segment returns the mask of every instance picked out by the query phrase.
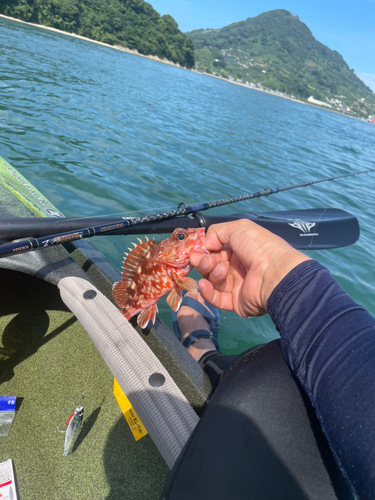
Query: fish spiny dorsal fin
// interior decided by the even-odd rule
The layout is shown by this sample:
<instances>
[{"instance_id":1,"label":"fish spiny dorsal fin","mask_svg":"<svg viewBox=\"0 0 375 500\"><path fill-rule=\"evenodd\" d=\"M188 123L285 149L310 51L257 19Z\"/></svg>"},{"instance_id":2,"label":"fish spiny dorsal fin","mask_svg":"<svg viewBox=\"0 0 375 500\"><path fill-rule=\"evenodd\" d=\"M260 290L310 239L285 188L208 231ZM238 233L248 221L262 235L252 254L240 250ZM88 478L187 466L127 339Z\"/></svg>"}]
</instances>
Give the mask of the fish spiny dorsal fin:
<instances>
[{"instance_id":1,"label":"fish spiny dorsal fin","mask_svg":"<svg viewBox=\"0 0 375 500\"><path fill-rule=\"evenodd\" d=\"M151 249L155 244L155 239L152 243L149 239L147 243L140 240L140 245L132 244L136 247L133 249L129 249L130 253L124 258L123 267L123 274L122 279L125 286L130 286L133 281L138 269L141 262L144 257Z\"/></svg>"}]
</instances>

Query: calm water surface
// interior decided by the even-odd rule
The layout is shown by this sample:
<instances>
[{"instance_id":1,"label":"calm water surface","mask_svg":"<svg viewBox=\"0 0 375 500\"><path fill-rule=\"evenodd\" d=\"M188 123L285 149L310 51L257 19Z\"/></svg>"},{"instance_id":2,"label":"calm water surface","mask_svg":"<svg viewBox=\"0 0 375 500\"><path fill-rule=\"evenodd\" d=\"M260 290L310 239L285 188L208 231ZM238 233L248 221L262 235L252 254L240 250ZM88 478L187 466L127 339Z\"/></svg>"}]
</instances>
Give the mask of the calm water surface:
<instances>
[{"instance_id":1,"label":"calm water surface","mask_svg":"<svg viewBox=\"0 0 375 500\"><path fill-rule=\"evenodd\" d=\"M375 167L375 126L347 117L292 102L91 43L0 18L0 153L39 189L67 216L84 216L113 214L130 215L151 213L167 208L175 208L180 202L191 203L231 197L266 188L271 188ZM349 294L375 314L374 217L375 174L372 173L287 192L218 209L211 213L227 213L328 207L345 209L357 216L361 227L361 239L352 247L309 253L328 267ZM278 336L268 317L242 320L233 314L223 313L220 340L224 352L235 353ZM132 239L121 236L91 240L120 272L123 254ZM162 319L170 325L169 310L164 300L160 305Z\"/></svg>"}]
</instances>

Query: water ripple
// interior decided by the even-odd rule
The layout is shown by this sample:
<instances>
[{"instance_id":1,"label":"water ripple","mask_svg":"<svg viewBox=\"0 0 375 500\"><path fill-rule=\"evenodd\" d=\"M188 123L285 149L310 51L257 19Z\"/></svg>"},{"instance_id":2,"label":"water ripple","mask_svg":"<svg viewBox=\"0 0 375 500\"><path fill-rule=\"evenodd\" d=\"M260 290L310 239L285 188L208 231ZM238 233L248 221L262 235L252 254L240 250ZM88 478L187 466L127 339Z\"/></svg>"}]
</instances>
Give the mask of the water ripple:
<instances>
[{"instance_id":1,"label":"water ripple","mask_svg":"<svg viewBox=\"0 0 375 500\"><path fill-rule=\"evenodd\" d=\"M0 64L0 127L1 155L5 157L68 216L84 216L120 213L148 213L174 207L181 201L188 203L212 200L375 167L374 152L375 127L350 118L278 98L80 40L1 18L0 43L4 49ZM375 280L373 223L375 174L368 174L331 182L217 209L216 213L331 207L346 209L358 217L361 227L361 238L356 245L343 249L310 253L327 266L353 298L375 313L373 297ZM238 352L256 343L268 341L278 335L269 319L243 320L232 314L224 314L220 340L226 352ZM95 240L95 244L119 271L123 252L132 238L112 237ZM160 306L162 318L170 324L168 307L164 301Z\"/></svg>"}]
</instances>

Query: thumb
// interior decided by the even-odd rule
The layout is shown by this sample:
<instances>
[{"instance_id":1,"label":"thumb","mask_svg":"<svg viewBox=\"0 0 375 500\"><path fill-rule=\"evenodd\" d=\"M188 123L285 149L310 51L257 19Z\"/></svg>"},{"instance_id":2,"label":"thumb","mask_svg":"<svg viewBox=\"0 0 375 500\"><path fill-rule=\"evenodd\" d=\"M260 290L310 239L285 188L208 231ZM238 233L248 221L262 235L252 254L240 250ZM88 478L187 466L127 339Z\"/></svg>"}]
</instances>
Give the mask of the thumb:
<instances>
[{"instance_id":1,"label":"thumb","mask_svg":"<svg viewBox=\"0 0 375 500\"><path fill-rule=\"evenodd\" d=\"M207 250L212 251L219 251L225 245L230 244L230 240L233 233L244 226L248 222L245 218L240 220L224 223L216 224L209 227L206 234L206 246Z\"/></svg>"}]
</instances>

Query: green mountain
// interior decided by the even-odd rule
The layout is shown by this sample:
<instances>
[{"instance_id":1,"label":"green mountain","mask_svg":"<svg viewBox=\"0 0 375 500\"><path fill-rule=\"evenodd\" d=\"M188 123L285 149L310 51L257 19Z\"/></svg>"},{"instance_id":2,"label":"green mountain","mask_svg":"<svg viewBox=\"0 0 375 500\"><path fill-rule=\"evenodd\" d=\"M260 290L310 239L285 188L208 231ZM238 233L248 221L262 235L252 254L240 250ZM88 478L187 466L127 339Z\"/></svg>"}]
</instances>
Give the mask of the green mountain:
<instances>
[{"instance_id":1,"label":"green mountain","mask_svg":"<svg viewBox=\"0 0 375 500\"><path fill-rule=\"evenodd\" d=\"M350 107L352 113L364 116L375 110L375 97L372 91L355 75L338 52L330 49L316 40L306 25L296 16L285 10L274 10L246 20L218 29L195 30L186 34L194 43L196 64L201 70L226 77L230 76L245 82L258 83L265 87L305 99L312 95L316 99L326 102L326 97L342 102L332 104L333 106Z\"/></svg>"},{"instance_id":2,"label":"green mountain","mask_svg":"<svg viewBox=\"0 0 375 500\"><path fill-rule=\"evenodd\" d=\"M192 42L180 31L174 19L169 14L161 16L153 9L151 5L143 0L0 0L0 13L8 16L70 32L113 45L121 45L131 49L136 50L145 55L155 55L162 59L167 59L190 69L194 64L194 54Z\"/></svg>"}]
</instances>

